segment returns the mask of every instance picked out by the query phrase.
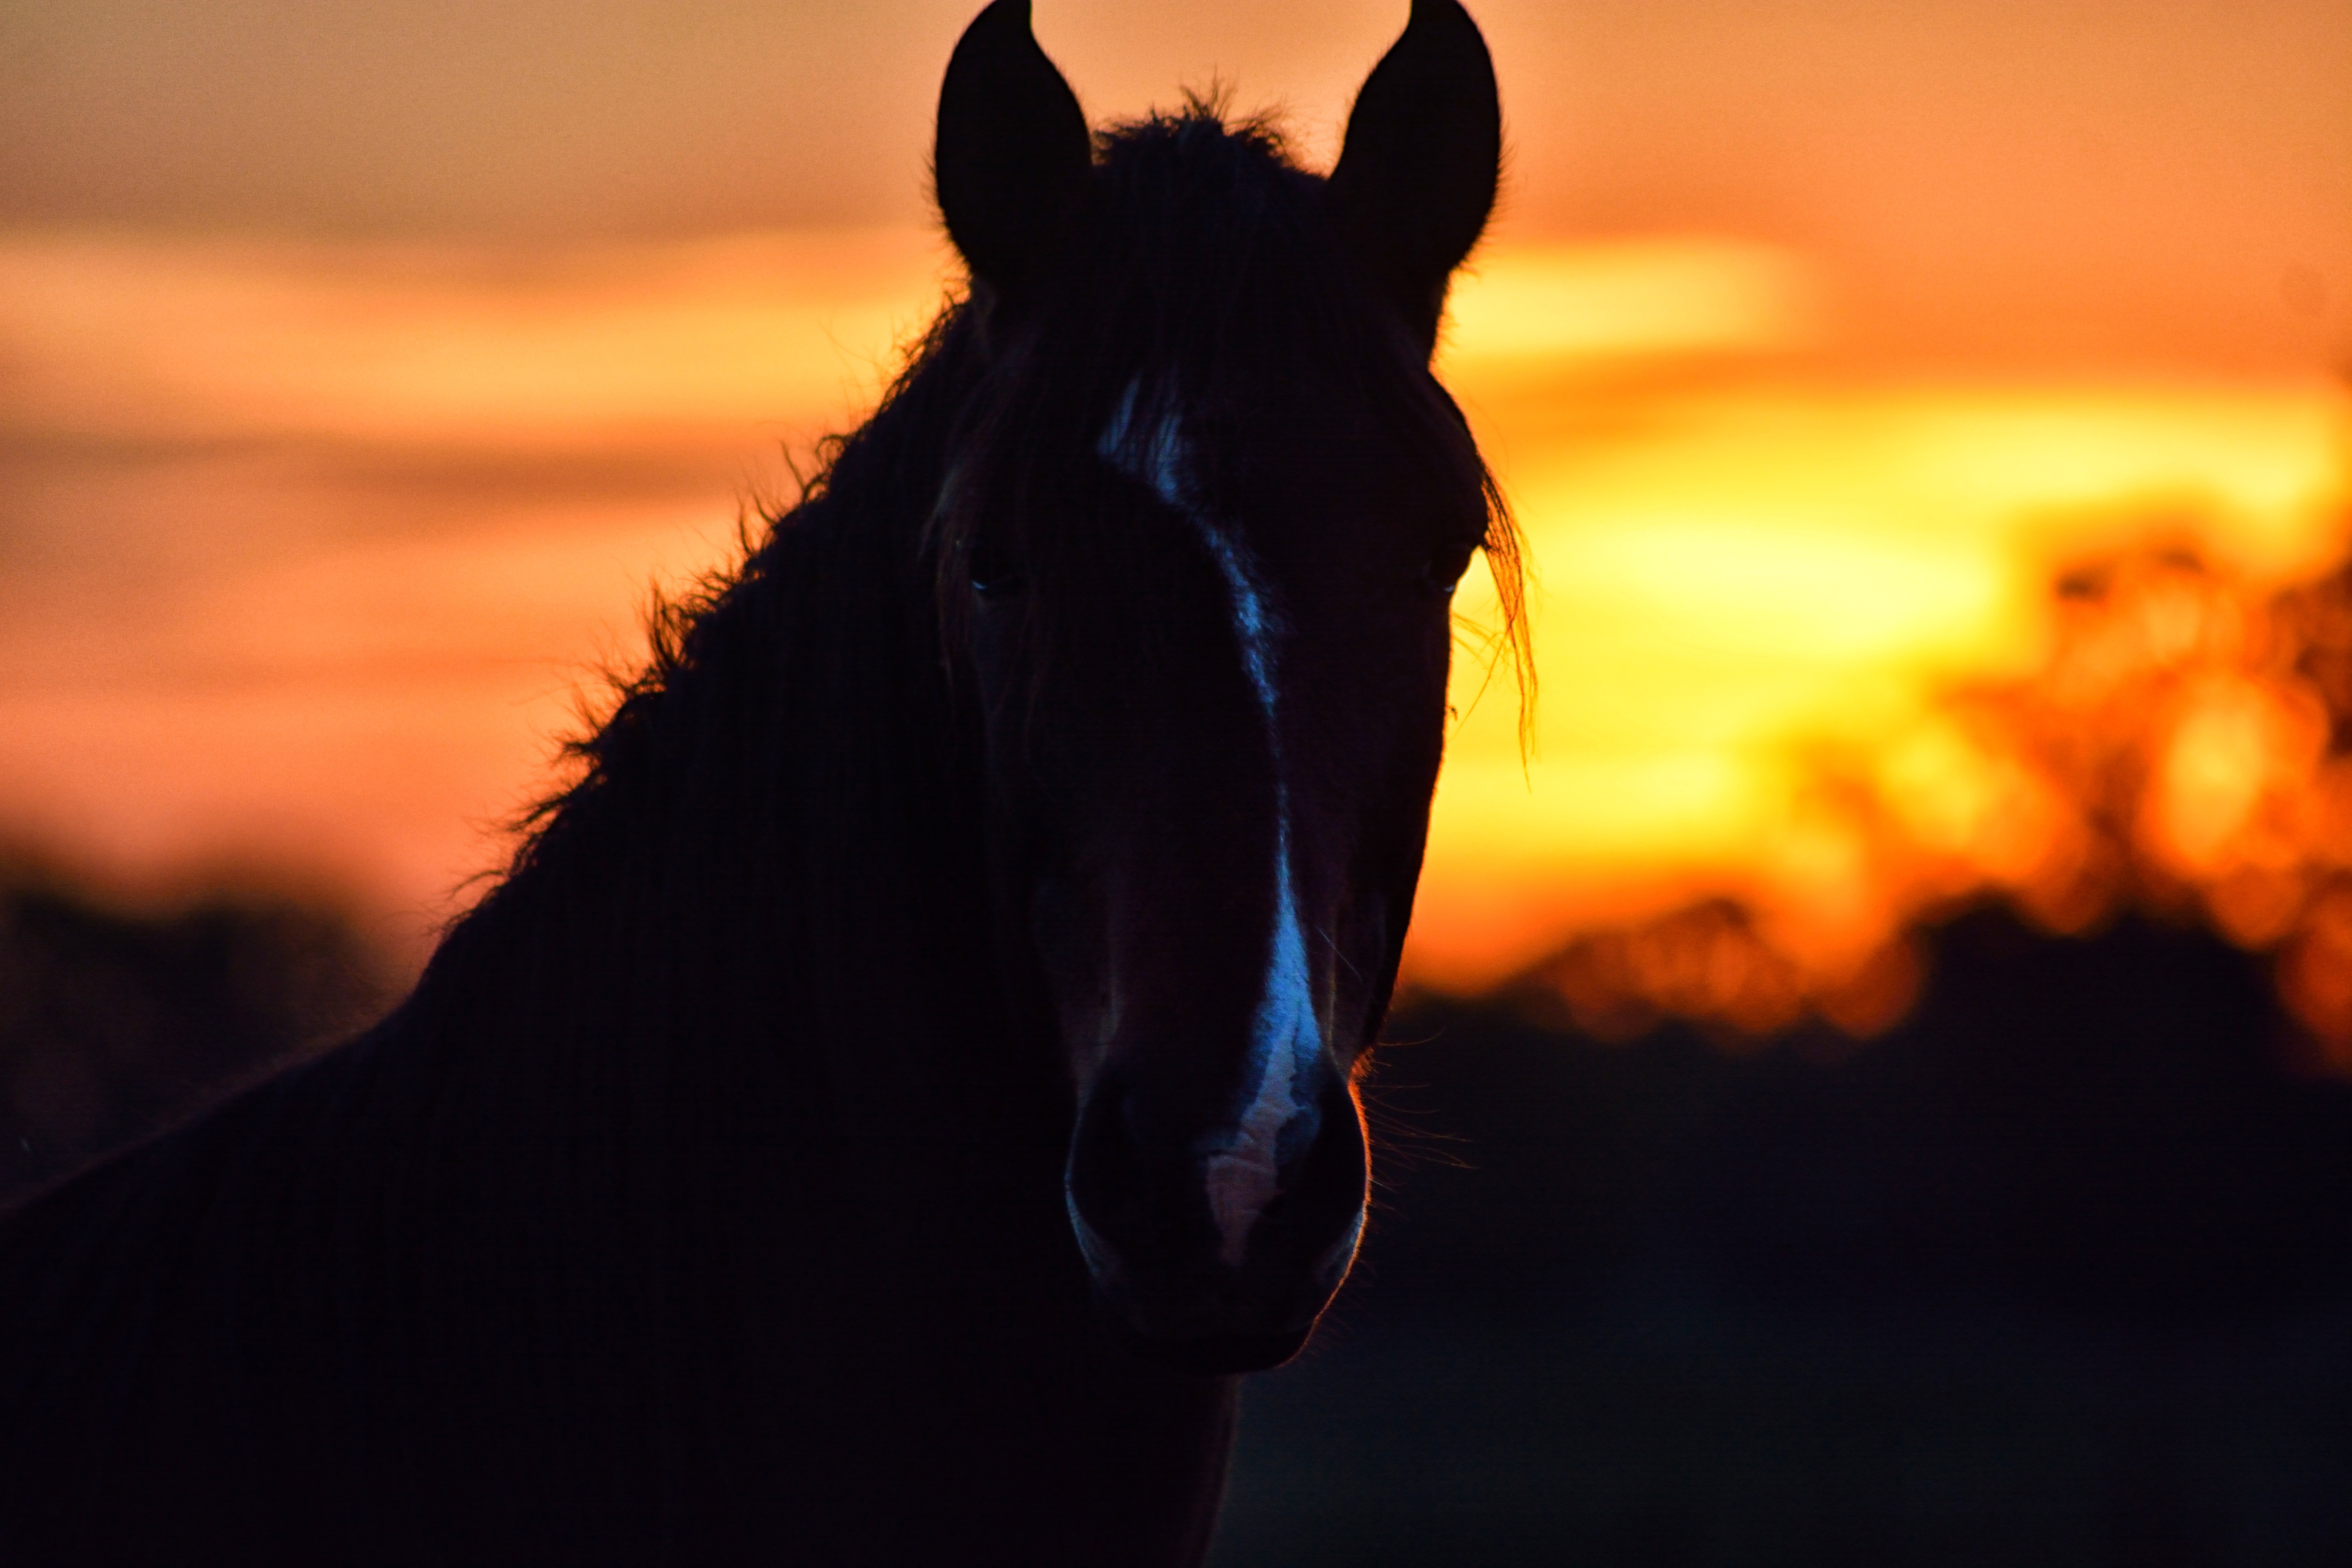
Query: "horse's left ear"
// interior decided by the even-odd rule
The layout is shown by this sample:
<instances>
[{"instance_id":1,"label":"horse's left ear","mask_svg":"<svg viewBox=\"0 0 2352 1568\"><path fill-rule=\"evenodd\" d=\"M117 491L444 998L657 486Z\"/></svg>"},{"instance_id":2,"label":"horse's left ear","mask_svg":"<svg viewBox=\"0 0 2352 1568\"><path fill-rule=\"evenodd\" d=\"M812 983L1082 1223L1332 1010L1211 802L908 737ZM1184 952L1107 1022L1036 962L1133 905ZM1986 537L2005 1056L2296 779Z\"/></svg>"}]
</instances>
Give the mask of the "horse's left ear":
<instances>
[{"instance_id":1,"label":"horse's left ear","mask_svg":"<svg viewBox=\"0 0 2352 1568\"><path fill-rule=\"evenodd\" d=\"M1480 31L1456 0L1412 0L1409 26L1368 78L1350 113L1340 159L1329 179L1328 195L1339 228L1378 289L1394 302L1423 346L1433 348L1449 276L1476 243L1497 193L1501 147L1499 101L1491 60Z\"/></svg>"},{"instance_id":2,"label":"horse's left ear","mask_svg":"<svg viewBox=\"0 0 2352 1568\"><path fill-rule=\"evenodd\" d=\"M1037 44L1032 32L1030 0L993 0L967 28L951 57L940 98L934 155L934 182L939 205L951 238L976 277L1002 291L1017 295L1040 280L1085 186L1091 166L1091 140L1085 116L1066 80Z\"/></svg>"}]
</instances>

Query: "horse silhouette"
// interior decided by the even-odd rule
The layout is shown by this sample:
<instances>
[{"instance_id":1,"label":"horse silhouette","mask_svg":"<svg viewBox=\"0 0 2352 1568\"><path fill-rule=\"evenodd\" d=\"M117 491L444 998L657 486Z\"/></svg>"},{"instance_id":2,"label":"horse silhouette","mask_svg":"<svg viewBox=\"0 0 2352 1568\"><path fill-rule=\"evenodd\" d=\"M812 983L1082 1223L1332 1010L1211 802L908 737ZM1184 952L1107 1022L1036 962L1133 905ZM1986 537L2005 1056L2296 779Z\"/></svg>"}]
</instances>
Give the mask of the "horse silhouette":
<instances>
[{"instance_id":1,"label":"horse silhouette","mask_svg":"<svg viewBox=\"0 0 2352 1568\"><path fill-rule=\"evenodd\" d=\"M1483 543L1515 605L1514 536L1464 422L1428 369L1448 276L1479 236L1496 190L1499 118L1485 44L1454 0L1424 0L1363 88L1329 179L1297 169L1266 130L1193 108L1094 135L1016 0L996 0L959 42L941 90L935 168L940 209L971 274L884 401L730 580L657 619L654 660L581 750L583 776L544 807L505 879L449 931L410 997L374 1029L40 1195L0 1228L0 1559L11 1563L1197 1563L1208 1547L1233 1432L1237 1376L1295 1353L1349 1267L1363 1223L1368 1153L1352 1080L1388 1006L1441 753L1454 584Z\"/></svg>"}]
</instances>

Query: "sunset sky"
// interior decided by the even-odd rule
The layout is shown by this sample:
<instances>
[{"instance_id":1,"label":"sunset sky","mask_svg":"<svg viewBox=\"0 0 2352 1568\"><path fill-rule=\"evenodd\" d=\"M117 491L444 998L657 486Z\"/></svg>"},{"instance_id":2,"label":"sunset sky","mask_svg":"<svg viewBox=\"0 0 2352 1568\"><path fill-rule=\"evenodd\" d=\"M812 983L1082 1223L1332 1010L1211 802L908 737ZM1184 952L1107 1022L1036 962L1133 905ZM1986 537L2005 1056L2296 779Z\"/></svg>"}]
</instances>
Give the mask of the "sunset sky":
<instances>
[{"instance_id":1,"label":"sunset sky","mask_svg":"<svg viewBox=\"0 0 2352 1568\"><path fill-rule=\"evenodd\" d=\"M953 268L925 210L925 161L938 78L971 5L0 5L0 837L33 841L126 887L156 889L242 861L346 889L411 948L499 851L490 827L532 794L596 667L630 658L646 591L724 561L740 502L784 491L783 452L856 420ZM2344 548L2352 332L2352 11L2338 4L1489 4L1475 5L1501 71L1511 155L1504 206L1457 300L1442 368L1470 412L1536 545L1543 689L1533 761L1522 763L1507 689L1469 703L1442 793L1412 963L1425 981L1467 986L1505 975L1577 931L1724 892L1753 902L1785 947L1828 973L1859 965L1922 897L1813 810L1811 757L1855 754L1936 821L1994 821L1990 776L1953 738L1943 700L1958 683L2029 677L2050 653L2053 574L2097 553L2185 542L2255 589L2324 573ZM1098 122L1223 82L1238 109L1278 107L1310 166L1328 166L1350 92L1403 22L1403 5L1038 5L1036 30ZM2001 879L1998 846L1965 874Z\"/></svg>"}]
</instances>

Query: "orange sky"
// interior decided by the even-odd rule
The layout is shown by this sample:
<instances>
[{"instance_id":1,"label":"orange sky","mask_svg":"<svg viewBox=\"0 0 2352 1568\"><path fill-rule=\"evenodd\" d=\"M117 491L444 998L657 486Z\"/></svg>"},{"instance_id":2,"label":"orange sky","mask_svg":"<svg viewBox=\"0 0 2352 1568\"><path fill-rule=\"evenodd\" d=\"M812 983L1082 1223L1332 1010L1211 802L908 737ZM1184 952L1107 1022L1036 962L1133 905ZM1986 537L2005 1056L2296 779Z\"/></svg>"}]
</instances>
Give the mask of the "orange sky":
<instances>
[{"instance_id":1,"label":"orange sky","mask_svg":"<svg viewBox=\"0 0 2352 1568\"><path fill-rule=\"evenodd\" d=\"M2340 278L2352 221L2352 13L2331 0L2063 0L2021 7L1964 0L1823 0L1763 6L1709 0L1496 0L1476 8L1499 61L1514 155L1504 233L1551 237L1702 232L1786 245L1822 258L1881 344L1948 355L2114 353L2137 345L2240 360L2280 352L2277 287L2290 267ZM341 234L612 237L919 222L931 97L967 0L886 5L524 0L478 8L403 0L345 8L280 0L167 7L133 0L0 11L0 223ZM1322 0L1149 7L1038 0L1037 28L1097 117L1133 113L1222 78L1243 105L1283 104L1312 159L1328 160L1351 89L1397 29L1403 6Z\"/></svg>"},{"instance_id":2,"label":"orange sky","mask_svg":"<svg viewBox=\"0 0 2352 1568\"><path fill-rule=\"evenodd\" d=\"M644 587L722 558L740 497L782 483L777 450L856 418L901 338L937 302L946 258L920 207L929 99L966 6L217 5L189 13L114 1L0 16L0 823L134 882L236 857L308 866L356 889L409 942L497 848L484 830L535 788L589 669L630 653ZM2352 13L2308 2L2270 5L1480 5L1501 68L1515 153L1507 205L1457 306L1445 362L1537 542L1545 689L1535 763L1521 769L1506 692L1489 692L1459 731L1441 799L1414 963L1427 980L1470 984L1516 967L1576 929L1721 890L1747 896L1832 969L1884 937L1903 900L1806 812L1808 756L1860 745L1922 802L1966 797L1937 703L1955 680L2030 671L2047 646L2050 572L2161 518L2255 584L2311 574L2340 549L2352 288ZM1038 0L1038 30L1097 116L1135 111L1221 69L1245 106L1282 95L1309 160L1327 160L1349 91L1402 21L1402 5L1086 7Z\"/></svg>"}]
</instances>

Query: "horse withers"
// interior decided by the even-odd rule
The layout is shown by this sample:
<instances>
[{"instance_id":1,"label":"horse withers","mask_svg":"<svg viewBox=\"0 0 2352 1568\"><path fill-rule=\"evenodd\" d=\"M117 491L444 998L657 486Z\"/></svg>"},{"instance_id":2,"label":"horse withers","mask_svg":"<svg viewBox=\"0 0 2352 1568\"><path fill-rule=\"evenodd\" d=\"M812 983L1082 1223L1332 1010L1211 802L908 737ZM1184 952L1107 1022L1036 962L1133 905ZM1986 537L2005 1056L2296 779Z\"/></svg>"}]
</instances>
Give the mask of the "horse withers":
<instances>
[{"instance_id":1,"label":"horse withers","mask_svg":"<svg viewBox=\"0 0 2352 1568\"><path fill-rule=\"evenodd\" d=\"M1480 233L1495 192L1499 121L1485 45L1454 0L1425 0L1363 88L1328 181L1293 166L1270 132L1200 107L1095 134L1030 32L1025 0L996 0L958 44L940 99L935 176L942 216L971 274L883 402L733 576L657 618L655 659L579 750L582 777L542 809L509 876L453 928L410 998L372 1031L48 1192L0 1227L0 1560L13 1563L700 1563L1195 1564L1206 1551L1231 1441L1236 1377L1295 1353L1349 1268L1363 1226L1369 1156L1353 1083L1384 1014L1413 896L1443 738L1453 586L1482 543L1515 605L1513 537L1465 425L1427 368L1449 276Z\"/></svg>"}]
</instances>

